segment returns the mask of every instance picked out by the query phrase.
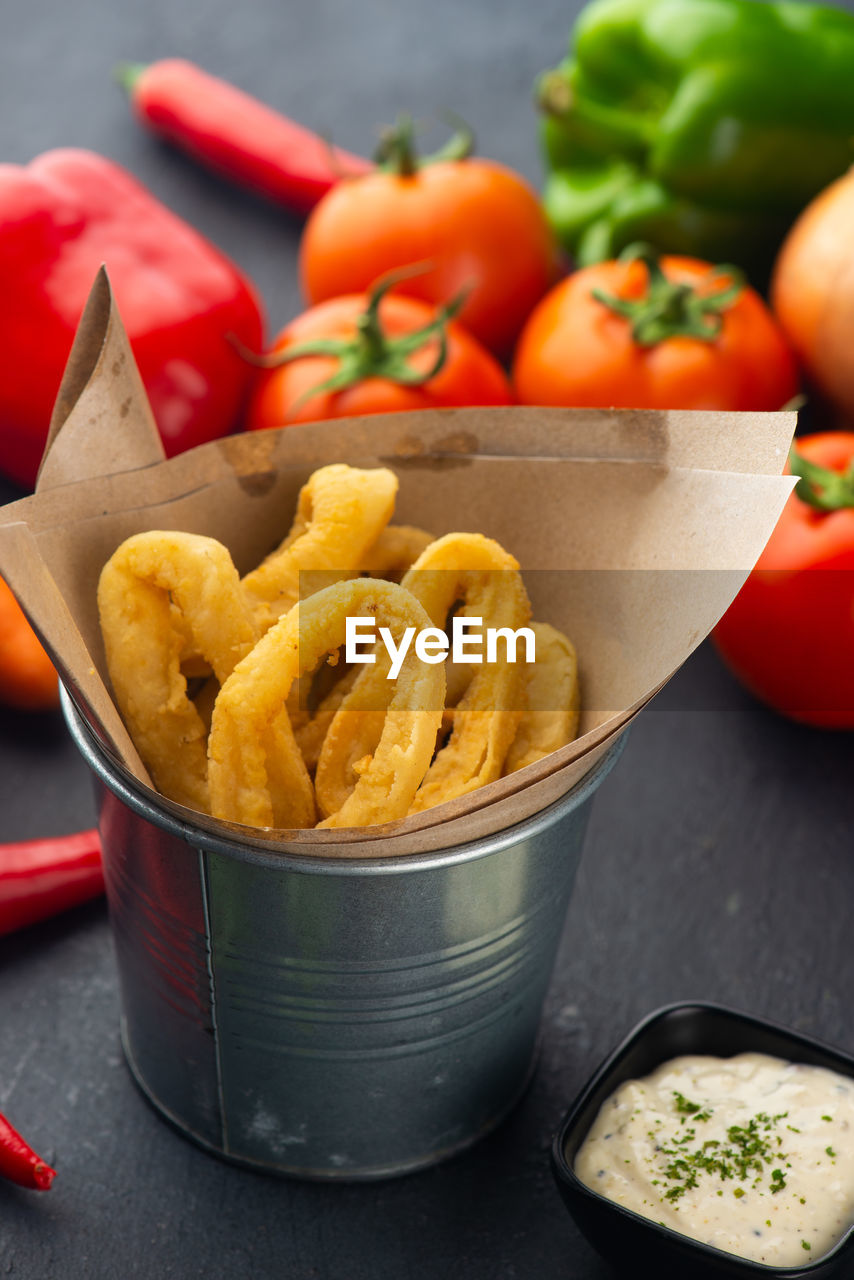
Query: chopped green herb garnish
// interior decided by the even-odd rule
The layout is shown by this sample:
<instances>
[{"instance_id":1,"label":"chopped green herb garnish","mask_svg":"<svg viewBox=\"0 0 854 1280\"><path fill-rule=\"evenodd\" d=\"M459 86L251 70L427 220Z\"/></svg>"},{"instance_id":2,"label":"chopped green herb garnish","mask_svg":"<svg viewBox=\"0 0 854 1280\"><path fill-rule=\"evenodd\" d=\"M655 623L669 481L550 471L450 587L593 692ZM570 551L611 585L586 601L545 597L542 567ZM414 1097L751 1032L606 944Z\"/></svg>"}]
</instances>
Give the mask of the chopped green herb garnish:
<instances>
[{"instance_id":1,"label":"chopped green herb garnish","mask_svg":"<svg viewBox=\"0 0 854 1280\"><path fill-rule=\"evenodd\" d=\"M684 1113L681 1123L685 1124L685 1116L690 1115L697 1121L704 1121L709 1119L712 1113L710 1109L704 1108L698 1103L687 1100L684 1095L677 1091L674 1091L674 1096L676 1100L675 1104L677 1112Z\"/></svg>"},{"instance_id":2,"label":"chopped green herb garnish","mask_svg":"<svg viewBox=\"0 0 854 1280\"><path fill-rule=\"evenodd\" d=\"M807 1240L802 1240L802 1248L807 1251L811 1250L811 1245Z\"/></svg>"},{"instance_id":3,"label":"chopped green herb garnish","mask_svg":"<svg viewBox=\"0 0 854 1280\"><path fill-rule=\"evenodd\" d=\"M822 1115L821 1118L823 1121L830 1122L832 1121L832 1117L829 1115Z\"/></svg>"},{"instance_id":4,"label":"chopped green herb garnish","mask_svg":"<svg viewBox=\"0 0 854 1280\"><path fill-rule=\"evenodd\" d=\"M831 1145L825 1148L827 1154L832 1157L835 1157L836 1154Z\"/></svg>"},{"instance_id":5,"label":"chopped green herb garnish","mask_svg":"<svg viewBox=\"0 0 854 1280\"><path fill-rule=\"evenodd\" d=\"M661 1197L674 1205L689 1189L696 1187L702 1174L717 1177L721 1182L751 1179L751 1187L757 1189L768 1175L768 1166L780 1161L790 1168L786 1153L781 1150L782 1138L771 1131L788 1116L788 1112L771 1115L761 1111L744 1125L732 1125L727 1128L725 1140L708 1139L697 1145L696 1130L692 1125L666 1139L662 1134L655 1150L667 1162L660 1171L663 1181L670 1184ZM712 1109L690 1100L678 1091L673 1091L674 1108L684 1126L689 1116L693 1122L708 1120L713 1114ZM787 1184L783 1168L774 1168L770 1174L769 1186L772 1193L782 1190ZM733 1192L735 1198L741 1198L747 1193L743 1187L736 1187Z\"/></svg>"}]
</instances>

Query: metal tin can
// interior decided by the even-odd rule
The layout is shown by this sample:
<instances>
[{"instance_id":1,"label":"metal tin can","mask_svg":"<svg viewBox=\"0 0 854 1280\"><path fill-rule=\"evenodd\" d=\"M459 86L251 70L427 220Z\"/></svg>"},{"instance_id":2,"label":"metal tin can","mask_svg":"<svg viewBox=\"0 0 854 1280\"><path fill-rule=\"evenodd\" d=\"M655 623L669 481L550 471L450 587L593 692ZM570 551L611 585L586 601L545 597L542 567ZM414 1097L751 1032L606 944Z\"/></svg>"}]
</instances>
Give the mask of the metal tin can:
<instances>
[{"instance_id":1,"label":"metal tin can","mask_svg":"<svg viewBox=\"0 0 854 1280\"><path fill-rule=\"evenodd\" d=\"M134 1078L155 1107L186 1135L223 1157L263 1170L307 1178L369 1179L395 1175L438 1161L474 1142L497 1124L524 1092L534 1065L541 1012L577 868L592 797L620 753L620 740L571 793L536 816L496 835L435 853L362 861L293 855L229 837L221 839L178 821L146 793L126 783L66 696L63 706L71 735L95 775L105 876L122 992L124 1050Z\"/></svg>"}]
</instances>

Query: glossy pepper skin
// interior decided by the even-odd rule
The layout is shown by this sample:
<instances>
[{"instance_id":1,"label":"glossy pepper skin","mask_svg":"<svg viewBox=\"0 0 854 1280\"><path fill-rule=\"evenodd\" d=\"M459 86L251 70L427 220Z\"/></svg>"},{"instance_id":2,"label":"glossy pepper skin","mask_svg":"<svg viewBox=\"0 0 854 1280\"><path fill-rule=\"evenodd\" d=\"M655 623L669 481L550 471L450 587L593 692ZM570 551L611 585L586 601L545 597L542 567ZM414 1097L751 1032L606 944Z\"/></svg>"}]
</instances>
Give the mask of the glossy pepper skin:
<instances>
[{"instance_id":1,"label":"glossy pepper skin","mask_svg":"<svg viewBox=\"0 0 854 1280\"><path fill-rule=\"evenodd\" d=\"M761 284L787 227L810 199L854 161L854 13L792 0L766 4L752 0L594 0L582 12L572 33L572 56L539 80L538 98L545 115L541 132L550 171L544 195L546 212L563 243L584 264L613 257L630 242L643 239L666 251L737 263Z\"/></svg>"},{"instance_id":2,"label":"glossy pepper skin","mask_svg":"<svg viewBox=\"0 0 854 1280\"><path fill-rule=\"evenodd\" d=\"M99 833L95 828L73 834L0 845L0 936L41 921L104 894L104 884Z\"/></svg>"},{"instance_id":3,"label":"glossy pepper skin","mask_svg":"<svg viewBox=\"0 0 854 1280\"><path fill-rule=\"evenodd\" d=\"M4 296L0 330L3 375L0 379L0 470L23 487L33 487L46 438L52 408L79 318L98 268L104 263L169 456L231 431L236 425L253 371L237 353L228 336L233 333L252 350L262 345L262 315L253 288L229 259L113 162L88 151L65 149L45 153L27 166L0 164L0 272Z\"/></svg>"},{"instance_id":4,"label":"glossy pepper skin","mask_svg":"<svg viewBox=\"0 0 854 1280\"><path fill-rule=\"evenodd\" d=\"M135 112L143 124L206 167L299 213L307 213L342 178L371 171L372 163L340 148L332 148L323 138L223 80L182 59L165 59L146 65L131 65L121 69L121 81L128 92Z\"/></svg>"}]
</instances>

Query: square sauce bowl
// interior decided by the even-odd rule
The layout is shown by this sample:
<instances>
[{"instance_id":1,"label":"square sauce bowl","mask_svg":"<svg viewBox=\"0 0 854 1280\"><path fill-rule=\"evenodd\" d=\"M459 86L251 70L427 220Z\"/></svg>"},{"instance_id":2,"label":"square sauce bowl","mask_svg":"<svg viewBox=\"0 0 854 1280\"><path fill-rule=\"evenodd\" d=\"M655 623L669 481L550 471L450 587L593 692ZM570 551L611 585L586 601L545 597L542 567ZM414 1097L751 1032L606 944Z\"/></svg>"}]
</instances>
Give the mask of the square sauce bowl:
<instances>
[{"instance_id":1,"label":"square sauce bowl","mask_svg":"<svg viewBox=\"0 0 854 1280\"><path fill-rule=\"evenodd\" d=\"M655 1275L657 1280L717 1280L721 1277L799 1277L821 1280L854 1274L854 1221L829 1250L798 1265L783 1266L751 1260L699 1241L637 1213L585 1185L574 1171L575 1159L603 1104L623 1084L646 1076L671 1059L687 1055L710 1055L721 1059L748 1052L764 1054L790 1062L821 1067L854 1080L854 1058L819 1041L762 1019L706 1002L669 1004L645 1018L600 1066L567 1111L552 1144L552 1170L565 1206L583 1234L599 1254L625 1275Z\"/></svg>"}]
</instances>

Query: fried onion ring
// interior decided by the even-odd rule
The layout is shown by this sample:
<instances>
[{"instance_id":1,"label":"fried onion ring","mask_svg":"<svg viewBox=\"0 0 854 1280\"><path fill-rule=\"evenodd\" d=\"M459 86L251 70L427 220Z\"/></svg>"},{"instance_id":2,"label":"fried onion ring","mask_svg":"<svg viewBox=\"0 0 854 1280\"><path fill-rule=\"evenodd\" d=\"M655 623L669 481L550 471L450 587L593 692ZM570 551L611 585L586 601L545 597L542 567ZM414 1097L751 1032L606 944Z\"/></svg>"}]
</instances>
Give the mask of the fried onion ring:
<instances>
[{"instance_id":1,"label":"fried onion ring","mask_svg":"<svg viewBox=\"0 0 854 1280\"><path fill-rule=\"evenodd\" d=\"M276 826L276 803L271 791L270 762L276 760L278 788L305 790L312 785L291 733L293 751L279 756L278 719L292 683L302 670L310 670L344 642L347 615L376 615L378 623L389 628L397 644L408 625L420 629L431 624L422 607L402 588L389 582L361 579L335 584L298 603L271 628L223 685L214 708L209 745L210 808L215 817L257 826ZM444 700L444 668L422 663L410 647L384 713L382 729L370 759L358 759L340 807L319 824L322 828L371 825L404 817L430 762Z\"/></svg>"},{"instance_id":2,"label":"fried onion ring","mask_svg":"<svg viewBox=\"0 0 854 1280\"><path fill-rule=\"evenodd\" d=\"M156 786L167 797L204 813L209 811L204 722L187 695L187 684L179 666L188 635L221 682L227 679L239 661L251 650L258 635L241 591L239 577L226 547L212 538L187 533L154 531L135 535L122 543L100 573L98 603L109 673L117 701L132 738Z\"/></svg>"},{"instance_id":3,"label":"fried onion ring","mask_svg":"<svg viewBox=\"0 0 854 1280\"><path fill-rule=\"evenodd\" d=\"M390 578L396 581L406 572L429 545L435 540L433 535L415 526L388 525L371 548L367 551L362 560L362 571L374 577Z\"/></svg>"},{"instance_id":4,"label":"fried onion ring","mask_svg":"<svg viewBox=\"0 0 854 1280\"><path fill-rule=\"evenodd\" d=\"M527 708L523 714L504 766L505 776L539 760L573 740L577 733L579 720L579 688L577 655L574 647L565 635L549 624L532 623L536 638L536 662L527 668Z\"/></svg>"},{"instance_id":5,"label":"fried onion ring","mask_svg":"<svg viewBox=\"0 0 854 1280\"><path fill-rule=\"evenodd\" d=\"M398 484L397 476L387 468L361 469L333 463L314 472L300 491L296 514L291 530L280 546L242 579L243 590L262 634L297 602L338 580L347 572L360 572L366 552L376 543L392 516Z\"/></svg>"},{"instance_id":6,"label":"fried onion ring","mask_svg":"<svg viewBox=\"0 0 854 1280\"><path fill-rule=\"evenodd\" d=\"M358 668L338 681L334 688L321 700L313 715L306 710L307 693L312 689L312 675L307 675L295 683L288 700L288 709L295 735L309 771L314 773L326 733L339 706L358 674ZM361 570L369 576L398 582L421 553L434 539L434 535L413 526L388 525L361 559Z\"/></svg>"},{"instance_id":7,"label":"fried onion ring","mask_svg":"<svg viewBox=\"0 0 854 1280\"><path fill-rule=\"evenodd\" d=\"M506 655L501 661L479 665L455 709L452 735L435 759L409 810L415 814L476 789L501 777L504 760L517 729L524 697L525 665L522 661L508 662ZM402 584L420 599L432 618L445 618L457 598L464 600L466 614L483 618L484 627L517 629L529 623L531 610L517 561L494 541L478 534L452 534L433 543L412 567Z\"/></svg>"},{"instance_id":8,"label":"fried onion ring","mask_svg":"<svg viewBox=\"0 0 854 1280\"><path fill-rule=\"evenodd\" d=\"M398 482L394 473L384 468L367 470L334 463L314 472L301 490L291 528L279 547L241 580L260 635L296 602L344 577L358 576L366 549L378 543L393 512ZM293 728L307 730L311 720L306 704L312 681L310 672L295 683L288 698L288 712ZM188 637L182 656L182 672L189 677L210 674ZM197 702L203 715L207 711L208 721L217 689L213 684L204 689ZM393 550L402 555L401 542L396 538L386 545L385 558Z\"/></svg>"},{"instance_id":9,"label":"fried onion ring","mask_svg":"<svg viewBox=\"0 0 854 1280\"><path fill-rule=\"evenodd\" d=\"M453 732L431 766L409 812L417 812L470 791L501 776L504 759L517 729L524 693L524 663L503 661L479 665L455 713ZM518 628L528 623L530 606L516 561L494 541L478 534L451 534L432 542L404 577L402 585L424 606L433 626L444 627L449 612L457 600L464 599L468 612L484 619L484 626ZM378 645L374 664L364 668L333 719L320 753L315 780L317 799L321 812L334 813L349 789L351 773L361 759L372 755L381 730L383 711L388 699L388 654Z\"/></svg>"},{"instance_id":10,"label":"fried onion ring","mask_svg":"<svg viewBox=\"0 0 854 1280\"><path fill-rule=\"evenodd\" d=\"M313 715L299 724L294 724L294 734L307 768L314 774L326 735L337 711L360 673L360 667L354 666L342 676L316 707Z\"/></svg>"}]
</instances>

